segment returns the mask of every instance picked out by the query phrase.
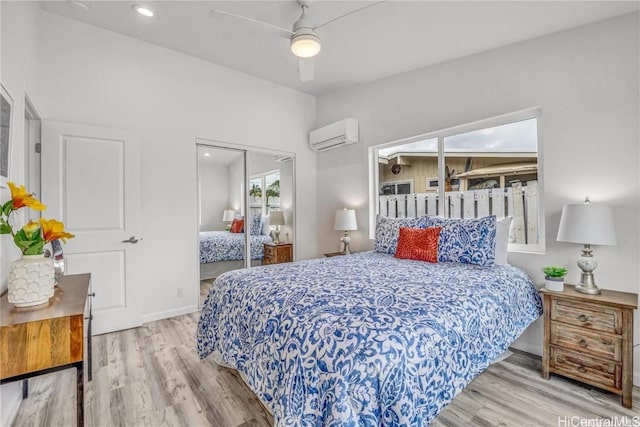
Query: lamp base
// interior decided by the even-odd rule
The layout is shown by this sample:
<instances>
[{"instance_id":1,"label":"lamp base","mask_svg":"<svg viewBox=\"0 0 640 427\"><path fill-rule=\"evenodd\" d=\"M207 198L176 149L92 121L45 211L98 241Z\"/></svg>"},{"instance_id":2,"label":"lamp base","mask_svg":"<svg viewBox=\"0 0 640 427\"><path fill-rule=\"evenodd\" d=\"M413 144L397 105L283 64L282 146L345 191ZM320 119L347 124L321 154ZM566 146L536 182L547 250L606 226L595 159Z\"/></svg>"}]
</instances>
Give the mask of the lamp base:
<instances>
[{"instance_id":1,"label":"lamp base","mask_svg":"<svg viewBox=\"0 0 640 427\"><path fill-rule=\"evenodd\" d=\"M577 264L581 270L581 279L579 284L575 286L575 291L587 294L596 295L602 294L601 293L600 289L596 286L593 272L598 265L598 263L592 252L593 252L589 244L585 244L581 256L578 260Z\"/></svg>"},{"instance_id":2,"label":"lamp base","mask_svg":"<svg viewBox=\"0 0 640 427\"><path fill-rule=\"evenodd\" d=\"M279 237L280 235L280 231L279 226L276 226L276 230L274 230L274 243L276 244L280 244L281 242Z\"/></svg>"},{"instance_id":3,"label":"lamp base","mask_svg":"<svg viewBox=\"0 0 640 427\"><path fill-rule=\"evenodd\" d=\"M343 254L347 255L351 253L349 246L351 240L349 234L348 236L348 231L345 231L345 233L343 237L339 240L344 244L344 248L342 252Z\"/></svg>"},{"instance_id":4,"label":"lamp base","mask_svg":"<svg viewBox=\"0 0 640 427\"><path fill-rule=\"evenodd\" d=\"M598 295L601 294L601 291L597 286L593 285L589 285L579 284L574 287L577 292L594 295Z\"/></svg>"}]
</instances>

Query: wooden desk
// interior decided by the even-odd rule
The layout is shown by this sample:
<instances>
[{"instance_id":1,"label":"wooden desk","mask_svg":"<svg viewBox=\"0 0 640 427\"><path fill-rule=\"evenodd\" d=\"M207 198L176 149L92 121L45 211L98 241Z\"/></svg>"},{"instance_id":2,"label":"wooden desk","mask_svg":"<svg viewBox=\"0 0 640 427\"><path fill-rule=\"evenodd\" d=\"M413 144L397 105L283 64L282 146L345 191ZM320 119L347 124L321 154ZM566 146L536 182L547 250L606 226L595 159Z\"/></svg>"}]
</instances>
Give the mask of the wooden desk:
<instances>
[{"instance_id":1,"label":"wooden desk","mask_svg":"<svg viewBox=\"0 0 640 427\"><path fill-rule=\"evenodd\" d=\"M90 274L64 276L47 305L23 308L16 308L8 302L8 295L6 291L0 299L0 384L27 379L31 377L74 367L77 374L77 425L82 426L84 422L84 383L83 379L85 340L88 361L89 379L91 381L91 311ZM28 388L26 381L23 397L27 395Z\"/></svg>"}]
</instances>

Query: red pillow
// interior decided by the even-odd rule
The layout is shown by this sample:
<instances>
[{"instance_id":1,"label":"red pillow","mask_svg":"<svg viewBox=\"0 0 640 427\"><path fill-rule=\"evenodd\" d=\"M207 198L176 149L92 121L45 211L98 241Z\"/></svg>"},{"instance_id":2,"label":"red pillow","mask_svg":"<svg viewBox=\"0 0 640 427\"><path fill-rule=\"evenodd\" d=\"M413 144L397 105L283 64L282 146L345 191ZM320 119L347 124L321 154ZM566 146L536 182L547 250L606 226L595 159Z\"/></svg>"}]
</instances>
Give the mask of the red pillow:
<instances>
[{"instance_id":1,"label":"red pillow","mask_svg":"<svg viewBox=\"0 0 640 427\"><path fill-rule=\"evenodd\" d=\"M234 219L231 226L230 232L233 233L241 233L243 229L244 224L244 220L242 219Z\"/></svg>"},{"instance_id":2,"label":"red pillow","mask_svg":"<svg viewBox=\"0 0 640 427\"><path fill-rule=\"evenodd\" d=\"M438 247L439 237L442 227L435 227L423 229L421 228L414 228L400 227L397 249L394 256L399 258L426 261L428 262L437 263L438 259Z\"/></svg>"}]
</instances>

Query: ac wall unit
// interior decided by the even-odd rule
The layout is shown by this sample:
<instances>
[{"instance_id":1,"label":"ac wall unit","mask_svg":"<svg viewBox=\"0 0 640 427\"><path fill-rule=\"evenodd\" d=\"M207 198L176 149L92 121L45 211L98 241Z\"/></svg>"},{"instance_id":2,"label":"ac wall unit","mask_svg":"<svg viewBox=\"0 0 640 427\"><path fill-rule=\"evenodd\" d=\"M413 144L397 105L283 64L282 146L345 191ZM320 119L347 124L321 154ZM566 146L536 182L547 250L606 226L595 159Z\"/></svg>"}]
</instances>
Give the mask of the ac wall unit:
<instances>
[{"instance_id":1,"label":"ac wall unit","mask_svg":"<svg viewBox=\"0 0 640 427\"><path fill-rule=\"evenodd\" d=\"M352 118L349 118L339 121L310 132L310 146L313 151L326 151L332 149L359 142L359 136L358 121Z\"/></svg>"}]
</instances>

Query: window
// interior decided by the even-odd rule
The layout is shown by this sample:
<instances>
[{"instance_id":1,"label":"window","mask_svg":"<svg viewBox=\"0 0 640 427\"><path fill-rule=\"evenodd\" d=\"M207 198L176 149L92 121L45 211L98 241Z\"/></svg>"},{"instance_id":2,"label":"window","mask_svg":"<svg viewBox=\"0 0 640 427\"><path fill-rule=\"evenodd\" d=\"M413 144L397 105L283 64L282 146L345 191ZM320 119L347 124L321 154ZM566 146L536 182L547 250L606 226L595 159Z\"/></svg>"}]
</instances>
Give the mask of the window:
<instances>
[{"instance_id":1,"label":"window","mask_svg":"<svg viewBox=\"0 0 640 427\"><path fill-rule=\"evenodd\" d=\"M280 207L280 172L277 170L250 177L249 191L250 203L250 215L268 215L271 209L276 209Z\"/></svg>"},{"instance_id":2,"label":"window","mask_svg":"<svg viewBox=\"0 0 640 427\"><path fill-rule=\"evenodd\" d=\"M427 215L436 215L454 218L475 218L494 214L498 219L509 216L513 217L509 247L510 251L544 252L544 218L542 208L542 182L539 151L538 132L540 124L540 110L530 110L440 131L370 148L372 188L379 189L371 198L370 236L375 237L375 214L397 217ZM401 180L390 180L391 176Z\"/></svg>"},{"instance_id":3,"label":"window","mask_svg":"<svg viewBox=\"0 0 640 427\"><path fill-rule=\"evenodd\" d=\"M413 192L413 181L399 181L397 182L384 182L380 183L380 187L379 194L382 195L409 194Z\"/></svg>"}]
</instances>

